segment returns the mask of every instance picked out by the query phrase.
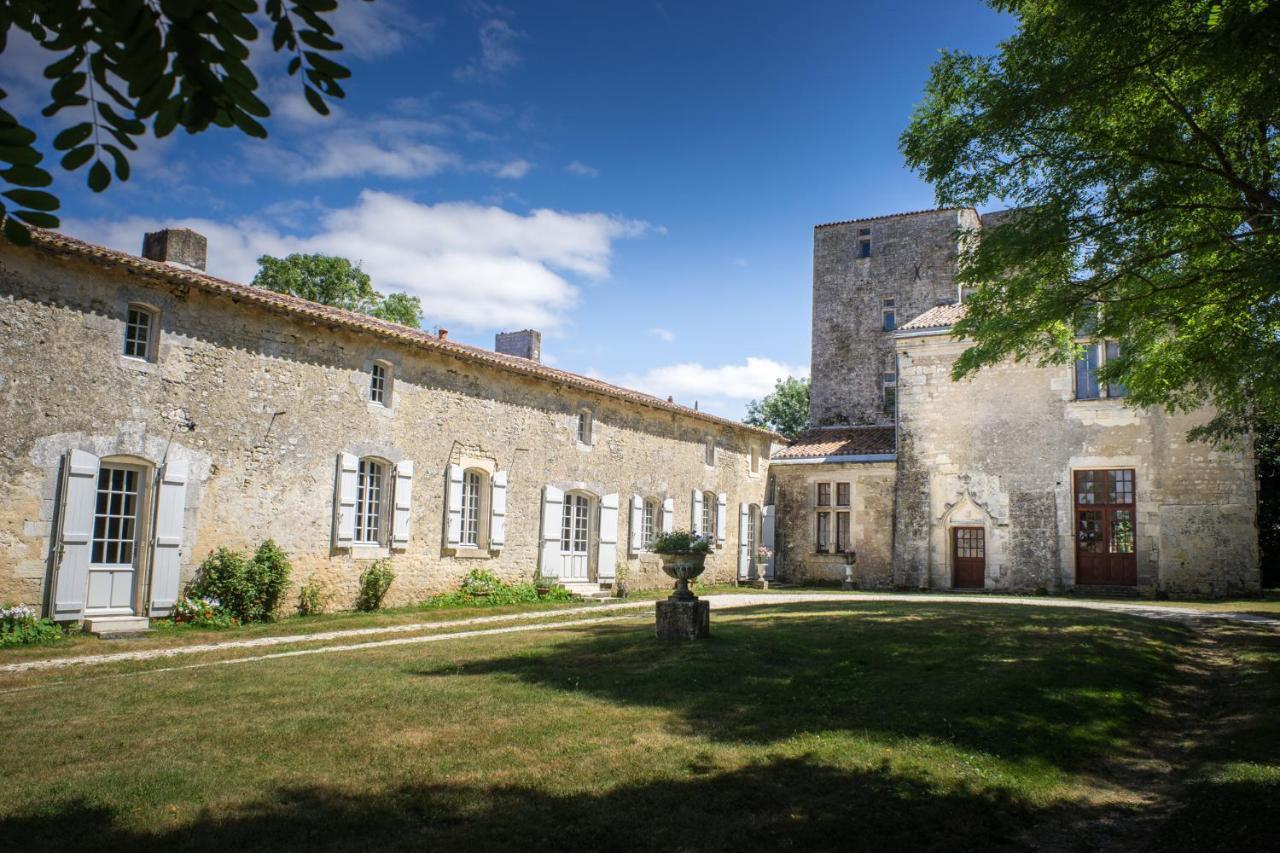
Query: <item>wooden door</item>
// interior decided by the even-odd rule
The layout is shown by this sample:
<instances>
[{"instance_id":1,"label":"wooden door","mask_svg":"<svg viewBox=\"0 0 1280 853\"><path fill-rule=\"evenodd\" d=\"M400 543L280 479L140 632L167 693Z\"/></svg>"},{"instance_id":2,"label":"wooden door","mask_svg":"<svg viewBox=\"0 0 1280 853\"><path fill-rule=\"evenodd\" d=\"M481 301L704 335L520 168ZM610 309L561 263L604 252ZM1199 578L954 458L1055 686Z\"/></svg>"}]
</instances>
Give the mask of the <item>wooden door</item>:
<instances>
[{"instance_id":1,"label":"wooden door","mask_svg":"<svg viewBox=\"0 0 1280 853\"><path fill-rule=\"evenodd\" d=\"M1134 470L1129 469L1076 471L1074 476L1076 549L1076 584L1081 585L1136 586L1136 527Z\"/></svg>"},{"instance_id":2,"label":"wooden door","mask_svg":"<svg viewBox=\"0 0 1280 853\"><path fill-rule=\"evenodd\" d=\"M956 527L952 529L953 588L985 588L985 532L983 527Z\"/></svg>"},{"instance_id":3,"label":"wooden door","mask_svg":"<svg viewBox=\"0 0 1280 853\"><path fill-rule=\"evenodd\" d=\"M93 615L130 614L134 613L134 597L139 551L143 471L133 466L101 464L99 471L95 500L93 528L85 604L85 612Z\"/></svg>"}]
</instances>

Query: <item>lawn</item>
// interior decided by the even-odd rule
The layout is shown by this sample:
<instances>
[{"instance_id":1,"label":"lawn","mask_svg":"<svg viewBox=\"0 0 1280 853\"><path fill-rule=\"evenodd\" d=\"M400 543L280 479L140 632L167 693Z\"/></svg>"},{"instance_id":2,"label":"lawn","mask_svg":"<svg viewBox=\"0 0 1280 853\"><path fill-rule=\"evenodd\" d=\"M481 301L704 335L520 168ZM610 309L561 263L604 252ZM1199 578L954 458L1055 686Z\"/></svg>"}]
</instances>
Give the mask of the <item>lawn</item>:
<instances>
[{"instance_id":1,"label":"lawn","mask_svg":"<svg viewBox=\"0 0 1280 853\"><path fill-rule=\"evenodd\" d=\"M250 846L284 850L407 849L949 849L1259 850L1272 843L1280 781L1280 636L1254 628L1222 626L1205 630L1109 613L997 605L866 603L782 604L715 613L712 640L663 646L652 639L651 616L550 630L184 669L164 660L0 677L0 716L5 726L0 813L7 848L16 849L230 850Z\"/></svg>"}]
</instances>

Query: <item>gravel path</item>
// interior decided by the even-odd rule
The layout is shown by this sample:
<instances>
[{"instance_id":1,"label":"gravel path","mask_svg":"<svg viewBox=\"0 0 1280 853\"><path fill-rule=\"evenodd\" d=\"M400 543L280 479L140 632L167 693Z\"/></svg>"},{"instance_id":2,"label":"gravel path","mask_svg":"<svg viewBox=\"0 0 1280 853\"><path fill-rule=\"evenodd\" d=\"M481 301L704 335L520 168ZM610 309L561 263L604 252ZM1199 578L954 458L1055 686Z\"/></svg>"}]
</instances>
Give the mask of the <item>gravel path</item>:
<instances>
[{"instance_id":1,"label":"gravel path","mask_svg":"<svg viewBox=\"0 0 1280 853\"><path fill-rule=\"evenodd\" d=\"M222 660L194 666L236 663L274 658L448 640L606 622L653 608L653 600L614 603L558 614L543 611L478 617L442 622L423 622L371 628L350 629L119 652L25 661L0 665L0 672L17 672L171 658L202 653L308 643L329 644L318 647ZM1193 625L1204 621L1231 622L1280 630L1280 618L1238 612L1197 610L1145 603L1082 601L1069 599L998 596L903 594L774 593L730 593L705 596L714 610L794 603L860 604L877 602L970 604L976 605L1007 604L1038 607L1074 608L1123 613L1140 617L1175 621ZM340 642L352 639L438 630L431 634L358 643ZM540 619L529 624L458 631L446 630L503 622L521 622Z\"/></svg>"}]
</instances>

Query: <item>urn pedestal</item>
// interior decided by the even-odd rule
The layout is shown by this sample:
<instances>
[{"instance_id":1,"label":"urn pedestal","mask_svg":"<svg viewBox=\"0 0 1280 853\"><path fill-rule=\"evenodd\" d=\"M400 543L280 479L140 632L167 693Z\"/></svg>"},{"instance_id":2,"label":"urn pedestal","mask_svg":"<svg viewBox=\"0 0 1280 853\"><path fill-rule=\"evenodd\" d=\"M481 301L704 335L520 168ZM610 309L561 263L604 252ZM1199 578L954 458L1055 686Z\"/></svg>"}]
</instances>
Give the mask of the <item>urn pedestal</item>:
<instances>
[{"instance_id":1,"label":"urn pedestal","mask_svg":"<svg viewBox=\"0 0 1280 853\"><path fill-rule=\"evenodd\" d=\"M656 602L656 637L660 640L674 640L679 641L701 639L709 637L709 614L710 606L708 601L697 599L690 601L668 599Z\"/></svg>"}]
</instances>

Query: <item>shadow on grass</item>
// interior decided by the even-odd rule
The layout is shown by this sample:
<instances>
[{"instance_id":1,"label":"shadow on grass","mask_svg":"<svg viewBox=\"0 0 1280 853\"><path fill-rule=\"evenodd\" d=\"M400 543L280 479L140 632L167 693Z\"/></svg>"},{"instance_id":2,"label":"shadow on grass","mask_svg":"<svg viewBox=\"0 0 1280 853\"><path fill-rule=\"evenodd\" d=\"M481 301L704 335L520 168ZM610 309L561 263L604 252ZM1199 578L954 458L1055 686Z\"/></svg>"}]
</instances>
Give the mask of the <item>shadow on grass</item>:
<instances>
[{"instance_id":1,"label":"shadow on grass","mask_svg":"<svg viewBox=\"0 0 1280 853\"><path fill-rule=\"evenodd\" d=\"M958 744L1012 761L1075 772L1140 746L1142 725L1152 722L1152 698L1187 662L1181 648L1191 632L1183 626L1117 615L992 606L850 605L800 604L745 608L714 614L711 640L680 645L660 644L648 633L621 627L577 631L545 652L422 671L427 676L502 674L542 686L592 694L606 700L675 712L685 731L721 741L768 743L803 734L843 730Z\"/></svg>"},{"instance_id":2,"label":"shadow on grass","mask_svg":"<svg viewBox=\"0 0 1280 853\"><path fill-rule=\"evenodd\" d=\"M840 849L985 851L1023 849L1015 837L1033 815L1028 805L962 790L942 791L885 770L847 772L801 760L785 760L737 771L675 782L658 782L589 794L558 796L522 787L419 786L362 794L319 788L280 788L270 799L199 815L177 828L152 832L121 829L121 815L86 803L66 804L54 814L9 820L2 826L7 848L24 851L78 849L149 851L220 851L261 848L277 851L387 850L687 850Z\"/></svg>"}]
</instances>

